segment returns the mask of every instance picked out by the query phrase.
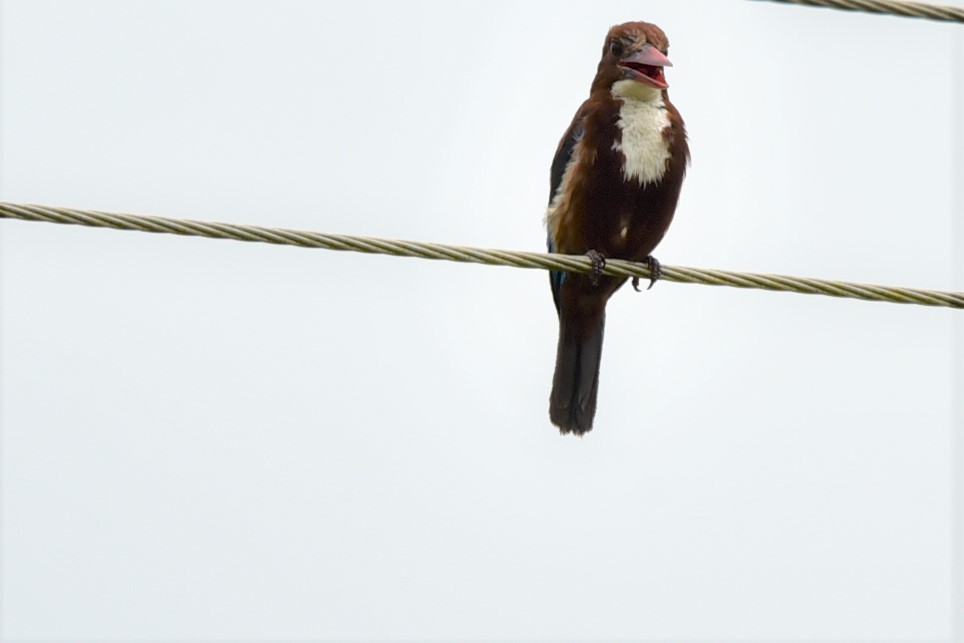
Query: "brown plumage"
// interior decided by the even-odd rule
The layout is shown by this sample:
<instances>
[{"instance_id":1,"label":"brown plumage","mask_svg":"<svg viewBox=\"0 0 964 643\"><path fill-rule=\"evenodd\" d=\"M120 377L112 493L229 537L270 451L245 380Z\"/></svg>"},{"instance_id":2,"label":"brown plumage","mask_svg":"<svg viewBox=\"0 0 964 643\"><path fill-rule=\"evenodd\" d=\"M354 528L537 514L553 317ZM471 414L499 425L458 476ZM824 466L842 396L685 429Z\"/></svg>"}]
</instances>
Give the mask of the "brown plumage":
<instances>
[{"instance_id":1,"label":"brown plumage","mask_svg":"<svg viewBox=\"0 0 964 643\"><path fill-rule=\"evenodd\" d=\"M561 141L552 165L550 202L547 218L550 252L584 254L593 251L605 257L646 261L663 237L674 215L689 155L683 120L668 98L662 67L671 65L665 55L669 45L665 35L657 26L642 21L614 26L608 33L589 99L582 104ZM560 322L560 336L550 404L550 417L563 433L583 433L591 429L595 411L606 304L610 296L624 284L626 279L603 276L595 279L588 275L552 273L551 284Z\"/></svg>"}]
</instances>

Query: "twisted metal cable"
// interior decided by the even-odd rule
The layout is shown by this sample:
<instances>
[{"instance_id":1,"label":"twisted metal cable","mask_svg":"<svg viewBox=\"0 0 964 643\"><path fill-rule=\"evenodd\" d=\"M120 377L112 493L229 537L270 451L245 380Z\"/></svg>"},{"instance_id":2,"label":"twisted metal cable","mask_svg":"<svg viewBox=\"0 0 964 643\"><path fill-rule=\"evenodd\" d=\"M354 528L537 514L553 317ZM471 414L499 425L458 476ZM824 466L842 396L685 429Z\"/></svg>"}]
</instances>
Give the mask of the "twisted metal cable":
<instances>
[{"instance_id":1,"label":"twisted metal cable","mask_svg":"<svg viewBox=\"0 0 964 643\"><path fill-rule=\"evenodd\" d=\"M194 236L400 256L535 269L547 269L586 273L592 271L592 262L585 256L566 255L486 249L422 242L393 240L265 227L94 211L69 208L0 202L0 218ZM759 274L663 265L662 279L673 282L760 289L909 304L964 308L964 293L892 287L769 274ZM606 261L603 273L611 276L650 278L650 269L646 264L614 259Z\"/></svg>"},{"instance_id":2,"label":"twisted metal cable","mask_svg":"<svg viewBox=\"0 0 964 643\"><path fill-rule=\"evenodd\" d=\"M937 5L919 2L908 2L893 0L767 0L773 2L832 8L843 10L892 15L905 17L922 18L938 21L964 23L964 9L946 5Z\"/></svg>"}]
</instances>

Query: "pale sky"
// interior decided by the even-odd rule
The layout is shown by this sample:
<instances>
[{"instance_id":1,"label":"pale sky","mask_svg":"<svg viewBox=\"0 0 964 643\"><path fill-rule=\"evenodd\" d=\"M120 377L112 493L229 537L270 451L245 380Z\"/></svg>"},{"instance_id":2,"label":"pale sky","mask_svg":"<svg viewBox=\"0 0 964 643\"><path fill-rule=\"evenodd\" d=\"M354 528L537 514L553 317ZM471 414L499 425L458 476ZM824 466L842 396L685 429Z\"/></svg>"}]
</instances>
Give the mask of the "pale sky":
<instances>
[{"instance_id":1,"label":"pale sky","mask_svg":"<svg viewBox=\"0 0 964 643\"><path fill-rule=\"evenodd\" d=\"M610 301L595 429L583 439L559 435L547 415L557 329L547 276L541 272L3 220L0 230L0 640L248 640L948 640L964 611L955 532L964 538L964 464L964 315L960 311L666 283L640 295L626 288ZM655 255L664 263L964 291L964 187L964 73L964 26L738 0L563 2L213 2L3 0L0 4L0 196L3 200L513 249L543 250L549 166L559 138L588 91L606 31L613 23L642 19L658 23L671 38L670 95L687 122L693 159L674 224Z\"/></svg>"}]
</instances>

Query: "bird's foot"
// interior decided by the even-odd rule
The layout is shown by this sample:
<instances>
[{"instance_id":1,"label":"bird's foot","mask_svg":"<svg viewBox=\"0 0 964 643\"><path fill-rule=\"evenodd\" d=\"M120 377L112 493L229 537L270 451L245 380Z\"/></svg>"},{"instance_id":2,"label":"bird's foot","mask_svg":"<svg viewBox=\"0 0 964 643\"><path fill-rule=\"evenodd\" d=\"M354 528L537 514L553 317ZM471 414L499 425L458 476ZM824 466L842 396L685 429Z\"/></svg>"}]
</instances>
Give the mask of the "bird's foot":
<instances>
[{"instance_id":1,"label":"bird's foot","mask_svg":"<svg viewBox=\"0 0 964 643\"><path fill-rule=\"evenodd\" d=\"M589 250L586 255L590 260L592 264L592 271L589 275L590 282L593 286L597 286L606 264L606 259L602 254L595 250Z\"/></svg>"},{"instance_id":2,"label":"bird's foot","mask_svg":"<svg viewBox=\"0 0 964 643\"><path fill-rule=\"evenodd\" d=\"M662 277L662 268L660 263L656 258L649 254L644 260L650 271L650 282L647 290L651 289L656 282ZM639 287L640 277L632 277L632 286L637 292L641 292Z\"/></svg>"}]
</instances>

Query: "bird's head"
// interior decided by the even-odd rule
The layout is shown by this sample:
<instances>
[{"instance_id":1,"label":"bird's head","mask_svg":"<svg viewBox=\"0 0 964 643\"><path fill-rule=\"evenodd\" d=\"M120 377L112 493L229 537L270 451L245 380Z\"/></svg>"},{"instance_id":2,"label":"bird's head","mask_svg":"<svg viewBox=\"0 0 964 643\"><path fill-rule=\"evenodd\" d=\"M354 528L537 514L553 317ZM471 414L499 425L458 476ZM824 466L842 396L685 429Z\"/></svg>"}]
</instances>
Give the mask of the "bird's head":
<instances>
[{"instance_id":1,"label":"bird's head","mask_svg":"<svg viewBox=\"0 0 964 643\"><path fill-rule=\"evenodd\" d=\"M642 100L652 100L661 95L662 91L668 88L663 69L673 65L667 57L668 39L659 26L644 22L629 22L612 27L607 35L593 88L595 90L606 90L618 97Z\"/></svg>"}]
</instances>

